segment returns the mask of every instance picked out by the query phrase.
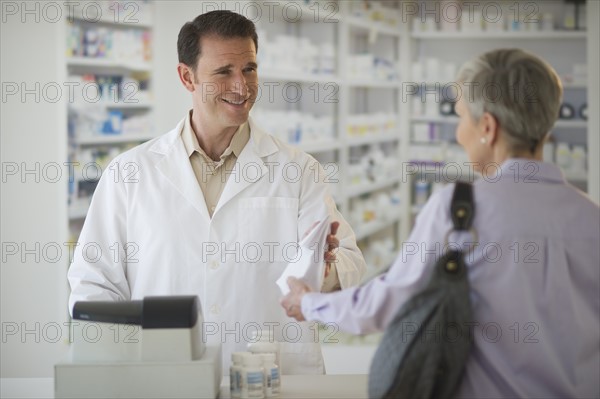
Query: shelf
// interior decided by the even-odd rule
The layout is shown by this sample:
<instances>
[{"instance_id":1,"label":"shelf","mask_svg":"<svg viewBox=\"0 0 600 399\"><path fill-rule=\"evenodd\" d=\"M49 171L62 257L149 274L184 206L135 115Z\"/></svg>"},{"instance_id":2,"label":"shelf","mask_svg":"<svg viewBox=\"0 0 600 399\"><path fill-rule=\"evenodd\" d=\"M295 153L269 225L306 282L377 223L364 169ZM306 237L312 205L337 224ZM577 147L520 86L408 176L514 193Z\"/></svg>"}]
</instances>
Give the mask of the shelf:
<instances>
[{"instance_id":1,"label":"shelf","mask_svg":"<svg viewBox=\"0 0 600 399\"><path fill-rule=\"evenodd\" d=\"M364 79L356 77L352 78L349 78L344 81L348 86L353 87L377 88L392 89L396 89L401 87L401 82L397 81L392 81L369 79Z\"/></svg>"},{"instance_id":2,"label":"shelf","mask_svg":"<svg viewBox=\"0 0 600 399\"><path fill-rule=\"evenodd\" d=\"M320 83L324 84L329 83L340 84L340 79L335 75L305 73L296 71L291 71L268 69L259 69L259 75L261 82L270 80L287 82L310 83Z\"/></svg>"},{"instance_id":3,"label":"shelf","mask_svg":"<svg viewBox=\"0 0 600 399\"><path fill-rule=\"evenodd\" d=\"M429 89L438 87L441 88L445 88L448 86L457 86L458 84L457 82L453 81L418 81L420 82L415 82L420 88L425 87Z\"/></svg>"},{"instance_id":4,"label":"shelf","mask_svg":"<svg viewBox=\"0 0 600 399\"><path fill-rule=\"evenodd\" d=\"M153 66L148 62L137 61L137 62L104 58L80 57L69 57L67 60L67 66L71 67L100 68L109 68L130 71L150 72Z\"/></svg>"},{"instance_id":5,"label":"shelf","mask_svg":"<svg viewBox=\"0 0 600 399\"><path fill-rule=\"evenodd\" d=\"M452 124L457 124L459 121L459 117L455 116L430 116L419 116L417 117L412 117L411 120L412 123L420 123L418 122L427 123ZM587 121L583 120L557 120L553 128L574 128L583 129L587 128Z\"/></svg>"},{"instance_id":6,"label":"shelf","mask_svg":"<svg viewBox=\"0 0 600 399\"><path fill-rule=\"evenodd\" d=\"M459 117L455 116L419 116L415 117L411 117L411 122L416 123L414 122L436 123L457 124L459 121Z\"/></svg>"},{"instance_id":7,"label":"shelf","mask_svg":"<svg viewBox=\"0 0 600 399\"><path fill-rule=\"evenodd\" d=\"M511 39L537 40L544 39L586 39L587 35L587 31L548 31L520 32L488 32L484 31L478 32L446 32L438 31L436 32L412 32L411 37L415 39L453 40L458 39L468 40Z\"/></svg>"},{"instance_id":8,"label":"shelf","mask_svg":"<svg viewBox=\"0 0 600 399\"><path fill-rule=\"evenodd\" d=\"M121 11L121 15L116 16L123 21L115 20L114 11L110 16L101 15L100 19L86 18L83 17L82 9L76 10L74 15L69 15L68 20L93 24L100 24L109 25L113 27L140 29L148 29L153 27L153 21L126 21L131 13L131 11ZM130 17L133 19L136 17Z\"/></svg>"},{"instance_id":9,"label":"shelf","mask_svg":"<svg viewBox=\"0 0 600 399\"><path fill-rule=\"evenodd\" d=\"M395 28L391 26L387 26L379 22L370 20L363 18L352 16L345 19L348 23L351 28L367 31L370 34L381 34L390 36L395 37L400 37L401 33L399 27Z\"/></svg>"},{"instance_id":10,"label":"shelf","mask_svg":"<svg viewBox=\"0 0 600 399\"><path fill-rule=\"evenodd\" d=\"M396 141L400 140L399 134L377 134L373 135L369 135L357 138L352 138L348 136L347 141L348 146L359 146L367 144L372 144L385 142Z\"/></svg>"},{"instance_id":11,"label":"shelf","mask_svg":"<svg viewBox=\"0 0 600 399\"><path fill-rule=\"evenodd\" d=\"M263 10L264 16L270 18L270 14L277 18L281 18L287 23L309 22L316 23L338 23L342 17L340 13L339 5L334 2L315 2L311 4L306 4L307 2L303 0L288 0L284 2L271 2L268 9ZM326 7L321 7L323 5Z\"/></svg>"},{"instance_id":12,"label":"shelf","mask_svg":"<svg viewBox=\"0 0 600 399\"><path fill-rule=\"evenodd\" d=\"M393 216L382 220L378 220L366 223L354 229L357 241L361 240L375 233L395 224L395 223L399 222L401 218L399 214Z\"/></svg>"},{"instance_id":13,"label":"shelf","mask_svg":"<svg viewBox=\"0 0 600 399\"><path fill-rule=\"evenodd\" d=\"M359 196L365 194L382 189L395 184L400 181L400 177L393 177L395 178L385 179L385 180L368 184L350 185L347 189L347 197L349 198Z\"/></svg>"},{"instance_id":14,"label":"shelf","mask_svg":"<svg viewBox=\"0 0 600 399\"><path fill-rule=\"evenodd\" d=\"M80 137L75 139L75 143L79 145L96 145L111 144L126 143L143 141L147 141L156 137L156 136L148 134L120 134L122 135L117 134L113 135L101 135L84 137Z\"/></svg>"},{"instance_id":15,"label":"shelf","mask_svg":"<svg viewBox=\"0 0 600 399\"><path fill-rule=\"evenodd\" d=\"M318 141L299 144L293 145L308 153L319 153L337 150L341 147L339 142L334 140L330 140L326 141Z\"/></svg>"},{"instance_id":16,"label":"shelf","mask_svg":"<svg viewBox=\"0 0 600 399\"><path fill-rule=\"evenodd\" d=\"M152 103L145 101L139 101L138 103L130 102L127 103L123 102L110 102L106 103L106 107L110 109L148 109L153 107Z\"/></svg>"},{"instance_id":17,"label":"shelf","mask_svg":"<svg viewBox=\"0 0 600 399\"><path fill-rule=\"evenodd\" d=\"M557 120L554 126L554 128L569 128L586 129L588 125L586 120Z\"/></svg>"}]
</instances>

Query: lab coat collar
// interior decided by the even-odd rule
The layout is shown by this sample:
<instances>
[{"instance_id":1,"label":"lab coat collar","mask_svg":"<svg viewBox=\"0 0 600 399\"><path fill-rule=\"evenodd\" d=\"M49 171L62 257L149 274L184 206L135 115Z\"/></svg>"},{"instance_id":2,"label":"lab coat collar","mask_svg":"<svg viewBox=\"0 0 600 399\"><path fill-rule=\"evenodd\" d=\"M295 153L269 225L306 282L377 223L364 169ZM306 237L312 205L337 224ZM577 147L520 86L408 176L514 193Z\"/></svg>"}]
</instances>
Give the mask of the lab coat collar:
<instances>
[{"instance_id":1,"label":"lab coat collar","mask_svg":"<svg viewBox=\"0 0 600 399\"><path fill-rule=\"evenodd\" d=\"M200 212L204 219L210 220L204 196L198 183L185 148L181 134L185 122L183 118L173 130L158 138L150 148L150 151L164 156L156 163L156 167L193 206ZM260 178L269 171L262 158L277 152L279 148L273 138L256 125L253 120L249 119L251 134L250 139L241 153L235 165L235 170L229 178L213 214L213 218L224 205L246 188L260 179Z\"/></svg>"},{"instance_id":2,"label":"lab coat collar","mask_svg":"<svg viewBox=\"0 0 600 399\"><path fill-rule=\"evenodd\" d=\"M164 156L159 159L155 165L156 168L175 188L201 215L204 220L209 221L210 217L202 191L198 183L187 153L181 133L184 125L184 119L175 127L175 129L157 139L155 143L150 147L150 151Z\"/></svg>"},{"instance_id":3,"label":"lab coat collar","mask_svg":"<svg viewBox=\"0 0 600 399\"><path fill-rule=\"evenodd\" d=\"M246 146L251 148L255 152L258 157L264 157L272 154L278 151L279 149L272 136L268 134L254 122L252 118L248 119L251 131L251 135L250 140ZM181 134L185 121L184 117L176 126L173 130L158 138L155 143L151 146L150 151L155 153L164 155L171 151L173 147L178 141L182 141ZM247 149L245 147L242 153Z\"/></svg>"}]
</instances>

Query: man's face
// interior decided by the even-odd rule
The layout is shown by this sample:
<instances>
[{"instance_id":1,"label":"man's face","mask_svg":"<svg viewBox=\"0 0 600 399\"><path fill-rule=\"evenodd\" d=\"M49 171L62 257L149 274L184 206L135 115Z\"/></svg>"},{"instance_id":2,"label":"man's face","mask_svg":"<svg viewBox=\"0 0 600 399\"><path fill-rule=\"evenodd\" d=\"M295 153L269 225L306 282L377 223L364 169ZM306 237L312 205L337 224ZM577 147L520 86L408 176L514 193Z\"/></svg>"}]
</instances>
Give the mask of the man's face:
<instances>
[{"instance_id":1,"label":"man's face","mask_svg":"<svg viewBox=\"0 0 600 399\"><path fill-rule=\"evenodd\" d=\"M201 53L196 66L193 97L194 109L199 111L201 124L212 129L225 129L239 126L247 121L251 109L256 99L258 88L258 82L255 45L251 38L222 38L214 36L201 38Z\"/></svg>"}]
</instances>

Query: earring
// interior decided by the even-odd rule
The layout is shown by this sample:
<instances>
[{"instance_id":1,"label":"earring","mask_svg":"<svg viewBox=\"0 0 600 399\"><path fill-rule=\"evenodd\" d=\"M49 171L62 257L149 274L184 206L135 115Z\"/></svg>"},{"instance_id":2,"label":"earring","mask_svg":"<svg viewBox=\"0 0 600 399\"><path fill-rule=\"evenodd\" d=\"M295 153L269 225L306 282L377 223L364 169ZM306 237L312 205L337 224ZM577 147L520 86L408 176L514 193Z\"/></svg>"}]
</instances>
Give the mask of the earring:
<instances>
[{"instance_id":1,"label":"earring","mask_svg":"<svg viewBox=\"0 0 600 399\"><path fill-rule=\"evenodd\" d=\"M487 139L485 137L481 137L483 138L480 138L480 142L481 144L485 144L487 143Z\"/></svg>"}]
</instances>

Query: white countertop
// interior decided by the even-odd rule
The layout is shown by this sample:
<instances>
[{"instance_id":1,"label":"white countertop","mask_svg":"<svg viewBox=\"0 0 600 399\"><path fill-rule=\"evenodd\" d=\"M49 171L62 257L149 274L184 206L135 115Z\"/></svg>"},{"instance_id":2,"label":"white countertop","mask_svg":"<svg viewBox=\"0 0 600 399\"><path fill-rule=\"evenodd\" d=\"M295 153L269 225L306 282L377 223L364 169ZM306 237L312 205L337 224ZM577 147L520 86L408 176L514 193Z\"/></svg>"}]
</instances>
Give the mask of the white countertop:
<instances>
[{"instance_id":1,"label":"white countertop","mask_svg":"<svg viewBox=\"0 0 600 399\"><path fill-rule=\"evenodd\" d=\"M284 399L288 398L317 399L362 399L367 398L367 388L368 376L364 374L357 375L283 375L281 391L279 398ZM54 398L54 378L4 378L0 380L2 398ZM219 399L230 399L228 379L223 379Z\"/></svg>"},{"instance_id":2,"label":"white countertop","mask_svg":"<svg viewBox=\"0 0 600 399\"><path fill-rule=\"evenodd\" d=\"M359 375L283 375L281 383L281 391L278 398L285 399L289 398L316 399L364 399L368 397L367 390L368 375L363 374ZM229 382L224 379L221 388L219 399L230 399Z\"/></svg>"}]
</instances>

